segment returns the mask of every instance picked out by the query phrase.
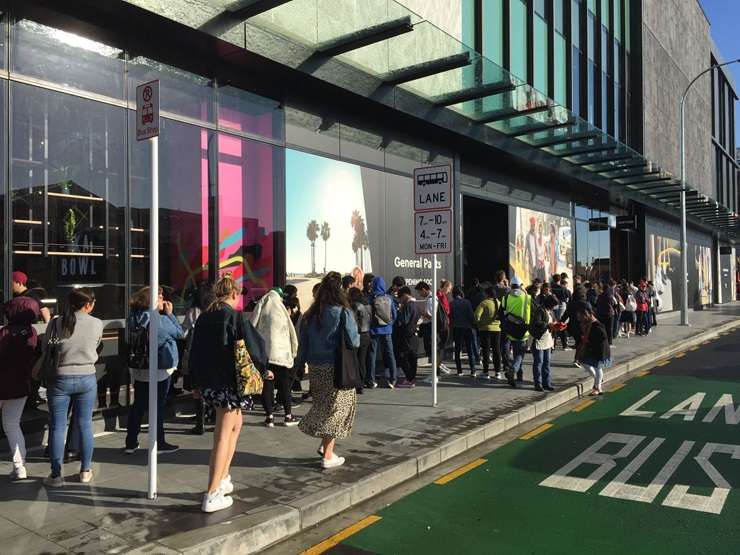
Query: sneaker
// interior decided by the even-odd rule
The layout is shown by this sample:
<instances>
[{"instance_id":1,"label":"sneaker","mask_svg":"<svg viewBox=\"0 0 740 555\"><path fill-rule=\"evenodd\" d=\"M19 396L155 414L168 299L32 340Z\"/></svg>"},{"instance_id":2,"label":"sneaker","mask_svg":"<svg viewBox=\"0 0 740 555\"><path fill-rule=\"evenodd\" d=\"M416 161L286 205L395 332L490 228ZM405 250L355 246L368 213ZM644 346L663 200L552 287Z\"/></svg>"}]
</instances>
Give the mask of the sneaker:
<instances>
[{"instance_id":1,"label":"sneaker","mask_svg":"<svg viewBox=\"0 0 740 555\"><path fill-rule=\"evenodd\" d=\"M274 426L274 418L271 414L270 416L267 416L264 422L264 426L269 428L273 428Z\"/></svg>"},{"instance_id":2,"label":"sneaker","mask_svg":"<svg viewBox=\"0 0 740 555\"><path fill-rule=\"evenodd\" d=\"M390 389L394 389L395 387L395 382L389 380L386 384L386 388Z\"/></svg>"},{"instance_id":3,"label":"sneaker","mask_svg":"<svg viewBox=\"0 0 740 555\"><path fill-rule=\"evenodd\" d=\"M284 418L283 422L283 426L290 427L297 426L300 422L300 418L298 418L292 415L286 415Z\"/></svg>"},{"instance_id":4,"label":"sneaker","mask_svg":"<svg viewBox=\"0 0 740 555\"><path fill-rule=\"evenodd\" d=\"M554 391L554 388L550 385L545 385L547 386L543 386L545 390L550 391Z\"/></svg>"},{"instance_id":5,"label":"sneaker","mask_svg":"<svg viewBox=\"0 0 740 555\"><path fill-rule=\"evenodd\" d=\"M63 477L61 474L55 477L51 474L43 479L43 484L48 487L57 488L63 487L65 482Z\"/></svg>"},{"instance_id":6,"label":"sneaker","mask_svg":"<svg viewBox=\"0 0 740 555\"><path fill-rule=\"evenodd\" d=\"M223 478L220 482L219 486L219 490L225 495L230 495L234 490L234 486L230 474Z\"/></svg>"},{"instance_id":7,"label":"sneaker","mask_svg":"<svg viewBox=\"0 0 740 555\"><path fill-rule=\"evenodd\" d=\"M378 384L375 382L367 382L365 386L366 388L370 389L374 389L378 388Z\"/></svg>"},{"instance_id":8,"label":"sneaker","mask_svg":"<svg viewBox=\"0 0 740 555\"><path fill-rule=\"evenodd\" d=\"M504 380L504 376L503 372L496 372L496 379L499 380Z\"/></svg>"},{"instance_id":9,"label":"sneaker","mask_svg":"<svg viewBox=\"0 0 740 555\"><path fill-rule=\"evenodd\" d=\"M483 380L490 380L491 378L491 377L488 372L482 372L478 377Z\"/></svg>"},{"instance_id":10,"label":"sneaker","mask_svg":"<svg viewBox=\"0 0 740 555\"><path fill-rule=\"evenodd\" d=\"M179 446L166 443L168 442L163 442L159 444L157 450L158 454L164 454L171 453L175 452L179 450Z\"/></svg>"},{"instance_id":11,"label":"sneaker","mask_svg":"<svg viewBox=\"0 0 740 555\"><path fill-rule=\"evenodd\" d=\"M134 454L139 448L139 444L138 442L135 446L129 447L128 446L124 448L124 453L127 454Z\"/></svg>"},{"instance_id":12,"label":"sneaker","mask_svg":"<svg viewBox=\"0 0 740 555\"><path fill-rule=\"evenodd\" d=\"M218 488L213 494L206 493L203 495L203 499L201 507L202 512L210 513L229 508L233 505L233 498L226 495Z\"/></svg>"},{"instance_id":13,"label":"sneaker","mask_svg":"<svg viewBox=\"0 0 740 555\"><path fill-rule=\"evenodd\" d=\"M81 483L89 483L92 481L93 477L93 473L91 469L89 470L85 470L80 472L79 479Z\"/></svg>"},{"instance_id":14,"label":"sneaker","mask_svg":"<svg viewBox=\"0 0 740 555\"><path fill-rule=\"evenodd\" d=\"M414 388L415 386L415 382L407 380L400 380L402 381L396 383L396 387L399 388Z\"/></svg>"},{"instance_id":15,"label":"sneaker","mask_svg":"<svg viewBox=\"0 0 740 555\"><path fill-rule=\"evenodd\" d=\"M439 371L445 374L451 374L452 371L445 365L446 364L441 363L439 365Z\"/></svg>"},{"instance_id":16,"label":"sneaker","mask_svg":"<svg viewBox=\"0 0 740 555\"><path fill-rule=\"evenodd\" d=\"M475 379L477 376L476 372L474 370L472 373L471 371L470 377L471 379Z\"/></svg>"},{"instance_id":17,"label":"sneaker","mask_svg":"<svg viewBox=\"0 0 740 555\"><path fill-rule=\"evenodd\" d=\"M338 456L333 452L331 459L327 459L323 458L321 464L323 469L328 469L338 467L344 464L346 458Z\"/></svg>"},{"instance_id":18,"label":"sneaker","mask_svg":"<svg viewBox=\"0 0 740 555\"><path fill-rule=\"evenodd\" d=\"M23 480L27 479L27 471L24 465L16 468L11 472L10 476L11 480Z\"/></svg>"},{"instance_id":19,"label":"sneaker","mask_svg":"<svg viewBox=\"0 0 740 555\"><path fill-rule=\"evenodd\" d=\"M579 368L581 368L581 364L577 361L574 361L573 363L574 367Z\"/></svg>"},{"instance_id":20,"label":"sneaker","mask_svg":"<svg viewBox=\"0 0 740 555\"><path fill-rule=\"evenodd\" d=\"M543 391L543 387L539 384L535 384L534 389L536 391L541 392Z\"/></svg>"},{"instance_id":21,"label":"sneaker","mask_svg":"<svg viewBox=\"0 0 740 555\"><path fill-rule=\"evenodd\" d=\"M463 372L460 370L461 371L457 371L457 375L458 377L462 377L463 376Z\"/></svg>"}]
</instances>

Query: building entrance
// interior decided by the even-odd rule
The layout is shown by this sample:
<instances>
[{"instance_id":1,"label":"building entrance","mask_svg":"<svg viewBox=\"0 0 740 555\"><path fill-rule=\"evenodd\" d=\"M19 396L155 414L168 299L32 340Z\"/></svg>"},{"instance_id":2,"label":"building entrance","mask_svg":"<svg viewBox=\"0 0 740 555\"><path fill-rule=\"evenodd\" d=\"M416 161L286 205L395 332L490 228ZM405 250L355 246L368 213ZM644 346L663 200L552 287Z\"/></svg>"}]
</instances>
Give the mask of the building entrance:
<instances>
[{"instance_id":1,"label":"building entrance","mask_svg":"<svg viewBox=\"0 0 740 555\"><path fill-rule=\"evenodd\" d=\"M508 270L508 238L509 234L508 207L502 204L472 197L464 196L463 201L463 278L466 285L470 284L475 277L479 278L483 282L494 282L496 272L500 270Z\"/></svg>"}]
</instances>

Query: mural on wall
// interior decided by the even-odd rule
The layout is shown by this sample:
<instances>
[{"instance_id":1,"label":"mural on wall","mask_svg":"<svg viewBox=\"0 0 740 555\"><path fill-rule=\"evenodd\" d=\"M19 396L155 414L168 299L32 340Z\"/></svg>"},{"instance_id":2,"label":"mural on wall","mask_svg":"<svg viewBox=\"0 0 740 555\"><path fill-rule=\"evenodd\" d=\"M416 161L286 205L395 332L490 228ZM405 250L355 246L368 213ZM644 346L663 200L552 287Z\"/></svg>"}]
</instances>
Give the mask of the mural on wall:
<instances>
[{"instance_id":1,"label":"mural on wall","mask_svg":"<svg viewBox=\"0 0 740 555\"><path fill-rule=\"evenodd\" d=\"M679 310L681 301L680 270L680 242L676 239L654 234L648 234L648 280L653 281L660 301L660 311ZM697 309L712 303L713 296L712 283L712 252L710 247L689 244L688 273L688 294L689 306Z\"/></svg>"},{"instance_id":2,"label":"mural on wall","mask_svg":"<svg viewBox=\"0 0 740 555\"><path fill-rule=\"evenodd\" d=\"M518 207L510 207L509 254L510 273L521 278L526 286L536 278L544 282L549 280L553 274L565 272L569 277L573 276L572 224L569 218L554 215Z\"/></svg>"}]
</instances>

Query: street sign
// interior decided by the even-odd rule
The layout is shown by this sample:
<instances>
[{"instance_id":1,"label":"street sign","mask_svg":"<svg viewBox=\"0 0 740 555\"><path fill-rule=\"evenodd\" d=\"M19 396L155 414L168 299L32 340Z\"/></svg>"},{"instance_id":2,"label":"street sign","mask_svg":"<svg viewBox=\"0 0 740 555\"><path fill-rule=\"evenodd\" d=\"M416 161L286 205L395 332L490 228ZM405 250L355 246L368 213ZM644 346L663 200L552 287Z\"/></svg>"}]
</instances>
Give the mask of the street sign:
<instances>
[{"instance_id":1,"label":"street sign","mask_svg":"<svg viewBox=\"0 0 740 555\"><path fill-rule=\"evenodd\" d=\"M159 80L155 80L136 87L136 138L138 141L150 139L159 135Z\"/></svg>"},{"instance_id":2,"label":"street sign","mask_svg":"<svg viewBox=\"0 0 740 555\"><path fill-rule=\"evenodd\" d=\"M429 211L415 212L414 216L415 224L415 253L419 255L440 254L452 252L452 223L453 219L451 210L439 210L437 211Z\"/></svg>"},{"instance_id":3,"label":"street sign","mask_svg":"<svg viewBox=\"0 0 740 555\"><path fill-rule=\"evenodd\" d=\"M442 165L414 169L414 211L450 209L452 206L452 169L450 165Z\"/></svg>"}]
</instances>

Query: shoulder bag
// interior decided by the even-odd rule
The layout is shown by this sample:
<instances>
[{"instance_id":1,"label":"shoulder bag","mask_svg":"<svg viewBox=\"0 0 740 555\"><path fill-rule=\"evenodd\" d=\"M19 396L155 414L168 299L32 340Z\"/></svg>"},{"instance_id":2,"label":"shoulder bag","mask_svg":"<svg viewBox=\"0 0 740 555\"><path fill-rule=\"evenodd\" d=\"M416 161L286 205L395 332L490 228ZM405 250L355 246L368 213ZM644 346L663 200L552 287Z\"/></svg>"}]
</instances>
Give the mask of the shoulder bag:
<instances>
[{"instance_id":1,"label":"shoulder bag","mask_svg":"<svg viewBox=\"0 0 740 555\"><path fill-rule=\"evenodd\" d=\"M46 336L42 353L32 369L32 376L37 380L43 382L47 382L56 376L59 360L59 351L58 347L60 342L59 331L57 330L58 316L51 320L47 326Z\"/></svg>"},{"instance_id":2,"label":"shoulder bag","mask_svg":"<svg viewBox=\"0 0 740 555\"><path fill-rule=\"evenodd\" d=\"M346 326L346 312L342 307L338 332L339 338L335 357L334 372L334 385L336 389L343 390L348 390L362 387L362 380L359 368L359 362L357 350L352 344Z\"/></svg>"},{"instance_id":3,"label":"shoulder bag","mask_svg":"<svg viewBox=\"0 0 740 555\"><path fill-rule=\"evenodd\" d=\"M263 387L263 379L260 373L254 364L250 355L243 335L241 318L237 317L235 324L234 347L233 345L236 376L237 393L241 397L247 397L253 395L261 394Z\"/></svg>"}]
</instances>

